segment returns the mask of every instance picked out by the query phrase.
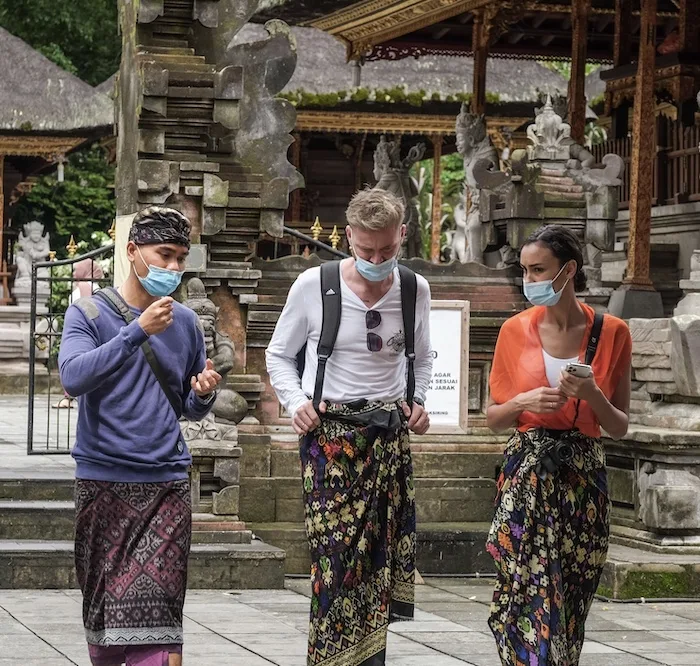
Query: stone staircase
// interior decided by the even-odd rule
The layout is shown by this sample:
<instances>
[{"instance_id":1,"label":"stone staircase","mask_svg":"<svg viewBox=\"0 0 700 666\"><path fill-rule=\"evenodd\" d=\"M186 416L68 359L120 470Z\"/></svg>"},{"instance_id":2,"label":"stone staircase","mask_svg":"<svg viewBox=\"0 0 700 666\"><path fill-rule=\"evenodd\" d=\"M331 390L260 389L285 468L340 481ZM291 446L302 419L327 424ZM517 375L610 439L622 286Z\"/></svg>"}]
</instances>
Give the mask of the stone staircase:
<instances>
[{"instance_id":1,"label":"stone staircase","mask_svg":"<svg viewBox=\"0 0 700 666\"><path fill-rule=\"evenodd\" d=\"M0 589L56 589L76 587L73 548L74 507L73 502L73 480L68 478L14 479L0 479ZM209 516L194 514L193 540L189 562L188 587L203 589L282 589L284 584L285 555L282 550L253 539L249 529L231 529L231 525L212 522Z\"/></svg>"}]
</instances>

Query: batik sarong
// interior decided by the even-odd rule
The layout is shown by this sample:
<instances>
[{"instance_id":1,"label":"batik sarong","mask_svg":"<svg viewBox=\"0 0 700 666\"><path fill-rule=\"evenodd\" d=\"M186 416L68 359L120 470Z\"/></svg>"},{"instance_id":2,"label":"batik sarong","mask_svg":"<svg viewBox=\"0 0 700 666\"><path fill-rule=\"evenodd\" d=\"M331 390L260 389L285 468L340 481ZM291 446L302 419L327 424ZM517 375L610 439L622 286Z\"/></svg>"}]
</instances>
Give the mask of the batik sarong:
<instances>
[{"instance_id":1,"label":"batik sarong","mask_svg":"<svg viewBox=\"0 0 700 666\"><path fill-rule=\"evenodd\" d=\"M385 663L387 629L390 621L413 618L415 562L415 499L408 431L405 418L396 404L384 405L375 403L353 408L339 405L330 406L319 427L300 440L306 530L310 544L312 564L312 594L307 662L309 666L379 666Z\"/></svg>"},{"instance_id":2,"label":"batik sarong","mask_svg":"<svg viewBox=\"0 0 700 666\"><path fill-rule=\"evenodd\" d=\"M576 431L564 432L533 430L524 433L516 433L508 443L499 480L495 515L486 546L496 563L497 579L489 621L504 666L577 666L584 640L584 626L606 560L609 534L609 504L603 447L600 440L588 437ZM551 473L540 462L563 436L570 445L573 456Z\"/></svg>"},{"instance_id":3,"label":"batik sarong","mask_svg":"<svg viewBox=\"0 0 700 666\"><path fill-rule=\"evenodd\" d=\"M88 644L100 646L123 646L183 644L182 622L191 534L191 505L189 483L185 480L160 483L123 483L76 480L76 524L75 553L77 576L83 595L83 619Z\"/></svg>"}]
</instances>

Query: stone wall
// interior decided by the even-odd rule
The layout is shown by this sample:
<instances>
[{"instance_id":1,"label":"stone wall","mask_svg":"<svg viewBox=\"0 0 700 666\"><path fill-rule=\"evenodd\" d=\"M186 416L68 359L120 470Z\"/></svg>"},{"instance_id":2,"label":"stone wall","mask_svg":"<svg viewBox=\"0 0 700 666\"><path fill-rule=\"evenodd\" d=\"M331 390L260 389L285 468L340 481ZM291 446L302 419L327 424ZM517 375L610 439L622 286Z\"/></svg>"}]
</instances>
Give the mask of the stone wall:
<instances>
[{"instance_id":1,"label":"stone wall","mask_svg":"<svg viewBox=\"0 0 700 666\"><path fill-rule=\"evenodd\" d=\"M700 431L700 393L695 386L692 361L688 353L688 329L691 324L686 316L667 319L630 319L629 324L633 342L632 373L632 390L630 406L630 423L649 427L693 431ZM700 322L700 317L689 317Z\"/></svg>"}]
</instances>

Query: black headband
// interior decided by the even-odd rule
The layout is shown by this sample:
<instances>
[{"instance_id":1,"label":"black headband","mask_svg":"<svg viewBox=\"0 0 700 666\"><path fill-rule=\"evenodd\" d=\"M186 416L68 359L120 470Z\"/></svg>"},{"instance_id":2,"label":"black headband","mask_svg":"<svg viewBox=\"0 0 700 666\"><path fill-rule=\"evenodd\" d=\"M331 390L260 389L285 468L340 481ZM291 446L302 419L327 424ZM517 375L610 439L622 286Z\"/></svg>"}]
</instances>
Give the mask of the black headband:
<instances>
[{"instance_id":1,"label":"black headband","mask_svg":"<svg viewBox=\"0 0 700 666\"><path fill-rule=\"evenodd\" d=\"M190 249L190 224L185 216L173 209L158 207L150 207L137 214L130 229L129 240L138 245L161 244L178 244Z\"/></svg>"}]
</instances>

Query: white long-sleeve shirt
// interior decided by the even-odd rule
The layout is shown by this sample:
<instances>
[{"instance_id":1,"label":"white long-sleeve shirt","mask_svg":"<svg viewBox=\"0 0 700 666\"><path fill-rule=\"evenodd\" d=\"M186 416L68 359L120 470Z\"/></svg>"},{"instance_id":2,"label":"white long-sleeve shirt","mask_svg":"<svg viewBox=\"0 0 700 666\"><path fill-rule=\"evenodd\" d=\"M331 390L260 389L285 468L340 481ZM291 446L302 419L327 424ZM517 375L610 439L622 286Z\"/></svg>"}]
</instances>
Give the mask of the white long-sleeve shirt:
<instances>
[{"instance_id":1,"label":"white long-sleeve shirt","mask_svg":"<svg viewBox=\"0 0 700 666\"><path fill-rule=\"evenodd\" d=\"M362 399L392 402L405 398L407 376L399 272L395 269L393 282L389 290L371 309L346 285L341 275L341 322L334 348L326 366L323 399L335 403L345 403ZM320 267L303 272L291 287L286 303L266 352L267 369L275 392L288 413L292 414L313 395L318 360L317 350L322 324L322 302L320 282ZM415 332L415 397L425 400L432 369L429 323L431 297L429 284L421 275L417 275L416 327ZM381 324L370 331L382 337L382 349L378 352L370 352L367 345L366 313L371 310L381 313ZM307 343L304 374L301 382L298 374L296 356Z\"/></svg>"}]
</instances>

